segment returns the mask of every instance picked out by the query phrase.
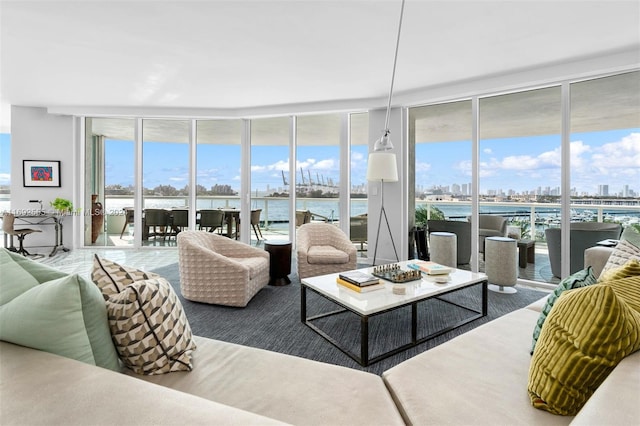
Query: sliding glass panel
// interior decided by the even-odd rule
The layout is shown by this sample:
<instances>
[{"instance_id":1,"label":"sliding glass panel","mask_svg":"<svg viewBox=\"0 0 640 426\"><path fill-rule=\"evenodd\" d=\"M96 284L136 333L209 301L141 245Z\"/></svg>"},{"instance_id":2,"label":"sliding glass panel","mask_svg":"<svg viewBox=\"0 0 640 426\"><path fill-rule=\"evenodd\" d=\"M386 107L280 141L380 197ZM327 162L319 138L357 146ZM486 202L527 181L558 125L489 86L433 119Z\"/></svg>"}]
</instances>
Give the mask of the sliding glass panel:
<instances>
[{"instance_id":1,"label":"sliding glass panel","mask_svg":"<svg viewBox=\"0 0 640 426\"><path fill-rule=\"evenodd\" d=\"M584 250L598 244L606 244L606 240L616 240L622 228L634 227L640 232L640 71L617 75L570 84L571 110L571 198L572 210L570 271L574 272L584 268Z\"/></svg>"},{"instance_id":2,"label":"sliding glass panel","mask_svg":"<svg viewBox=\"0 0 640 426\"><path fill-rule=\"evenodd\" d=\"M468 222L468 218L471 214L471 159L472 155L471 134L471 101L461 101L449 103L412 108L409 111L410 138L415 142L415 163L414 167L415 191L416 257L426 260L429 256L425 233L431 231L427 228L428 220L448 220L432 225L432 231L443 231L456 233L461 248L457 261L460 267L468 268L471 253L470 226L452 222Z\"/></svg>"},{"instance_id":3,"label":"sliding glass panel","mask_svg":"<svg viewBox=\"0 0 640 426\"><path fill-rule=\"evenodd\" d=\"M181 230L188 228L184 215L184 211L189 209L189 146L190 120L143 120L143 148L142 173L143 190L142 245L165 246L175 246L177 233Z\"/></svg>"},{"instance_id":4,"label":"sliding glass panel","mask_svg":"<svg viewBox=\"0 0 640 426\"><path fill-rule=\"evenodd\" d=\"M289 200L291 188L293 181L289 175L290 117L278 117L277 118L257 119L251 121L251 207L252 211L260 210L260 222L261 226L258 239L261 231L264 238L278 240L290 240L289 231ZM251 241L257 241L255 231L252 229Z\"/></svg>"},{"instance_id":5,"label":"sliding glass panel","mask_svg":"<svg viewBox=\"0 0 640 426\"><path fill-rule=\"evenodd\" d=\"M349 115L350 125L349 124L350 133L349 137L350 145L350 180L351 184L350 201L350 238L356 245L360 257L367 257L368 221L368 183L366 177L368 162L368 145L369 141L368 128L369 124L368 113L355 113Z\"/></svg>"},{"instance_id":6,"label":"sliding glass panel","mask_svg":"<svg viewBox=\"0 0 640 426\"><path fill-rule=\"evenodd\" d=\"M485 254L481 261L488 255L484 251L484 238L498 234L511 237L520 241L527 240L535 241L535 257L523 260L535 260L535 263L523 262L518 264L518 277L525 279L553 283L559 280L554 275L559 268L559 253L555 249L555 232L547 229L559 226L560 210L561 163L561 87L551 87L480 99L479 148L480 170L480 237L479 250ZM546 240L550 234L553 241L552 247L547 247ZM482 261L480 270L484 270Z\"/></svg>"},{"instance_id":7,"label":"sliding glass panel","mask_svg":"<svg viewBox=\"0 0 640 426\"><path fill-rule=\"evenodd\" d=\"M84 215L84 245L89 246L133 246L133 225L134 189L135 123L134 119L86 118L85 153L85 191L83 212L90 212Z\"/></svg>"},{"instance_id":8,"label":"sliding glass panel","mask_svg":"<svg viewBox=\"0 0 640 426\"><path fill-rule=\"evenodd\" d=\"M302 116L297 118L297 156L296 170L297 174L296 205L297 217L301 216L303 220L320 221L332 223L339 220L339 201L340 153L341 115L335 114L328 115Z\"/></svg>"},{"instance_id":9,"label":"sliding glass panel","mask_svg":"<svg viewBox=\"0 0 640 426\"><path fill-rule=\"evenodd\" d=\"M234 219L233 211L225 217L224 209L240 209L239 195L240 191L241 159L241 134L242 122L238 120L199 120L197 124L197 149L196 190L198 214L198 228L231 236L238 224Z\"/></svg>"}]
</instances>

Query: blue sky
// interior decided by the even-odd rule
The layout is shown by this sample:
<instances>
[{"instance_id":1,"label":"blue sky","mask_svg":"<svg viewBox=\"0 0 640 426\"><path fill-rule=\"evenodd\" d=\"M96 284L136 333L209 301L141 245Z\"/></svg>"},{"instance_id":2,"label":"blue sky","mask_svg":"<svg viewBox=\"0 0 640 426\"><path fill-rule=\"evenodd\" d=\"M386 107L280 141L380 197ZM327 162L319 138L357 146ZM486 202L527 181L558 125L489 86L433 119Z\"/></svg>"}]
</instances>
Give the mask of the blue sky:
<instances>
[{"instance_id":1,"label":"blue sky","mask_svg":"<svg viewBox=\"0 0 640 426\"><path fill-rule=\"evenodd\" d=\"M484 140L480 144L481 192L489 190L513 190L520 192L534 190L538 187L560 187L560 140L558 135L525 138ZM572 186L580 193L596 194L600 184L609 185L610 195L620 192L625 184L638 193L640 189L640 129L572 134ZM471 143L467 142L416 144L416 184L427 188L436 185L449 186L471 182ZM188 184L189 153L187 144L144 143L144 186L151 188L163 184L181 188ZM227 184L238 190L240 183L240 146L208 145L198 147L198 183L208 188L216 184ZM282 187L282 170L288 181L288 146L254 146L252 150L252 186L262 191L269 185L272 190ZM337 146L324 147L310 146L298 149L297 179L300 180L300 167L311 172L312 179L319 175L339 182L339 156ZM133 183L133 143L128 141L109 141L106 149L107 167L106 171L107 183L126 186ZM352 152L352 185L365 184L367 146L354 146ZM0 133L0 184L8 185L10 165L10 136Z\"/></svg>"}]
</instances>

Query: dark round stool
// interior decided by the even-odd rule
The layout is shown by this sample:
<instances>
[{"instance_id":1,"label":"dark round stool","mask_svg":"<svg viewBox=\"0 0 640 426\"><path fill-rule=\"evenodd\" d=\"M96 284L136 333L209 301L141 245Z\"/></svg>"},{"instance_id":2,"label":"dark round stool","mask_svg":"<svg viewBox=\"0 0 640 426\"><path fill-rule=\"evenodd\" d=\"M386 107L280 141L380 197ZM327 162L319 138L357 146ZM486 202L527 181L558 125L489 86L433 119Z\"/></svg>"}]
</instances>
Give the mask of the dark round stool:
<instances>
[{"instance_id":1,"label":"dark round stool","mask_svg":"<svg viewBox=\"0 0 640 426\"><path fill-rule=\"evenodd\" d=\"M265 250L270 254L270 278L269 285L278 286L282 286L290 284L291 282L287 275L291 273L291 259L292 243L289 241L273 241L269 242L265 241L264 246Z\"/></svg>"}]
</instances>

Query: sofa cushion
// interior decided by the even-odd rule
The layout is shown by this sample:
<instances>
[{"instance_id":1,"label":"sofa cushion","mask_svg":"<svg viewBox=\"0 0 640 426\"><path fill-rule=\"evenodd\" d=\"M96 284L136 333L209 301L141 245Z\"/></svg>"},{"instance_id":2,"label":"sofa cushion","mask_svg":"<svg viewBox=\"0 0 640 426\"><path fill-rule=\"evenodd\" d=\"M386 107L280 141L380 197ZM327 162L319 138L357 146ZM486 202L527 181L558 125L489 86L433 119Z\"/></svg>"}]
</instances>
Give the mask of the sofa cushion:
<instances>
[{"instance_id":1,"label":"sofa cushion","mask_svg":"<svg viewBox=\"0 0 640 426\"><path fill-rule=\"evenodd\" d=\"M104 301L98 289L86 279L74 274L40 284L25 291L0 307L0 339L17 344L49 352L113 370L119 370L118 358L111 340ZM2 279L2 287L19 286L21 285Z\"/></svg>"},{"instance_id":2,"label":"sofa cushion","mask_svg":"<svg viewBox=\"0 0 640 426\"><path fill-rule=\"evenodd\" d=\"M132 372L126 372L147 381L291 424L304 425L403 425L402 419L392 399L380 377L370 373L293 356L196 336L198 349L194 354L194 370L188 373L180 372L167 375L139 376Z\"/></svg>"},{"instance_id":3,"label":"sofa cushion","mask_svg":"<svg viewBox=\"0 0 640 426\"><path fill-rule=\"evenodd\" d=\"M317 246L311 246L307 253L307 259L309 264L324 264L349 263L349 254L332 246L324 245L319 245Z\"/></svg>"},{"instance_id":4,"label":"sofa cushion","mask_svg":"<svg viewBox=\"0 0 640 426\"><path fill-rule=\"evenodd\" d=\"M526 390L527 376L531 358L527 351L530 346L531 329L539 314L529 309L518 309L428 350L407 360L384 372L383 377L407 424L418 425L568 425L571 417L554 416L548 412L537 410L531 406Z\"/></svg>"},{"instance_id":5,"label":"sofa cushion","mask_svg":"<svg viewBox=\"0 0 640 426\"><path fill-rule=\"evenodd\" d=\"M546 319L554 305L562 293L567 290L583 287L594 284L598 281L594 275L590 266L585 269L577 272L562 280L551 294L547 298L534 328L531 348L530 353L533 354L542 328Z\"/></svg>"},{"instance_id":6,"label":"sofa cushion","mask_svg":"<svg viewBox=\"0 0 640 426\"><path fill-rule=\"evenodd\" d=\"M96 254L94 258L93 266L91 274L91 279L100 289L106 301L110 295L116 294L123 290L125 286L137 281L160 277L157 274L121 265L115 262L100 257Z\"/></svg>"},{"instance_id":7,"label":"sofa cushion","mask_svg":"<svg viewBox=\"0 0 640 426\"><path fill-rule=\"evenodd\" d=\"M546 320L531 362L529 373L528 390L532 404L537 408L561 415L575 415L618 363L622 359L640 348L640 313L632 307L640 305L640 289L632 277L607 284L598 284L566 292L561 296ZM631 305L624 302L630 297Z\"/></svg>"},{"instance_id":8,"label":"sofa cushion","mask_svg":"<svg viewBox=\"0 0 640 426\"><path fill-rule=\"evenodd\" d=\"M3 425L63 425L67 426L106 425L234 425L241 426L283 424L274 420L161 386L157 386L129 376L78 362L74 360L0 341L0 353L2 357L0 364L0 399L2 406L0 421Z\"/></svg>"},{"instance_id":9,"label":"sofa cushion","mask_svg":"<svg viewBox=\"0 0 640 426\"><path fill-rule=\"evenodd\" d=\"M633 259L640 260L640 233L630 226L624 229L618 243L609 257L603 269L602 273L606 272L610 269L623 266L630 260Z\"/></svg>"},{"instance_id":10,"label":"sofa cushion","mask_svg":"<svg viewBox=\"0 0 640 426\"><path fill-rule=\"evenodd\" d=\"M640 275L640 261L636 259L631 259L622 266L618 267L613 267L602 273L598 280L599 282L603 282L625 278Z\"/></svg>"}]
</instances>

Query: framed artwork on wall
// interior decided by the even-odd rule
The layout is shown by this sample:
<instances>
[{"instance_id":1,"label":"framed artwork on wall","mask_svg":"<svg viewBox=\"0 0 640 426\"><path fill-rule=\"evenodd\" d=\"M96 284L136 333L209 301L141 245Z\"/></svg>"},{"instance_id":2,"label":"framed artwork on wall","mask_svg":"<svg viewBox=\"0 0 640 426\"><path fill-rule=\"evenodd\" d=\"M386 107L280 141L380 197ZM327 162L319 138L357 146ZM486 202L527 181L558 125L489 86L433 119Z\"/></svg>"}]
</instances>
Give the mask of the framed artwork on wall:
<instances>
[{"instance_id":1,"label":"framed artwork on wall","mask_svg":"<svg viewBox=\"0 0 640 426\"><path fill-rule=\"evenodd\" d=\"M60 161L36 160L23 160L23 187L61 187L60 170Z\"/></svg>"}]
</instances>

